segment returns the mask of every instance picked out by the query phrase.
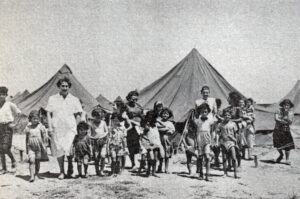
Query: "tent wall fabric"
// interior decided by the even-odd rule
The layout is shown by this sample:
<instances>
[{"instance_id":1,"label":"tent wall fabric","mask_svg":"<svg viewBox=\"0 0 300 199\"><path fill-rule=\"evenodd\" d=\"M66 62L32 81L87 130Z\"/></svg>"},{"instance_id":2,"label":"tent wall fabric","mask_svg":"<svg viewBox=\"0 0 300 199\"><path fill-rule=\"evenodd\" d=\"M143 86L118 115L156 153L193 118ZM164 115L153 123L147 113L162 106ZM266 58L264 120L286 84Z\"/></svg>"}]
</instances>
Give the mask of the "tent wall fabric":
<instances>
[{"instance_id":1,"label":"tent wall fabric","mask_svg":"<svg viewBox=\"0 0 300 199\"><path fill-rule=\"evenodd\" d=\"M279 103L284 99L289 99L293 102L294 106L293 111L294 109L295 116L293 124L299 126L300 124L300 80L298 80L295 85L288 94L276 103L272 104L260 105L259 104L255 106L256 124L256 130L273 130L275 125L274 117L274 113L278 110L279 110Z\"/></svg>"},{"instance_id":2,"label":"tent wall fabric","mask_svg":"<svg viewBox=\"0 0 300 199\"><path fill-rule=\"evenodd\" d=\"M19 103L25 99L26 99L26 97L30 95L30 92L27 90L26 90L19 95L15 97L11 100L12 102L18 105Z\"/></svg>"},{"instance_id":3,"label":"tent wall fabric","mask_svg":"<svg viewBox=\"0 0 300 199\"><path fill-rule=\"evenodd\" d=\"M82 100L83 103L86 111L89 111L98 104L97 100L87 91L72 73L71 69L65 64L62 67L51 79L39 88L26 97L26 99L21 102L18 106L22 110L23 114L28 115L31 110L37 110L41 108L45 108L47 104L48 100L49 97L59 92L59 88L58 90L56 83L59 81L58 80L64 77L65 77L69 78L72 84L70 91L71 94Z\"/></svg>"},{"instance_id":4,"label":"tent wall fabric","mask_svg":"<svg viewBox=\"0 0 300 199\"><path fill-rule=\"evenodd\" d=\"M113 111L112 110L112 102L111 102L106 98L102 95L100 93L96 99L100 105L102 107L107 110Z\"/></svg>"},{"instance_id":5,"label":"tent wall fabric","mask_svg":"<svg viewBox=\"0 0 300 199\"><path fill-rule=\"evenodd\" d=\"M183 121L187 116L188 111L195 106L195 100L201 98L201 89L203 85L208 85L210 88L211 96L222 100L222 106L223 108L228 106L227 98L229 93L233 91L239 92L224 79L213 67L195 48L190 53L172 69L160 78L140 91L139 103L146 109L151 109L156 101L161 101L174 112L174 117L175 121Z\"/></svg>"}]
</instances>

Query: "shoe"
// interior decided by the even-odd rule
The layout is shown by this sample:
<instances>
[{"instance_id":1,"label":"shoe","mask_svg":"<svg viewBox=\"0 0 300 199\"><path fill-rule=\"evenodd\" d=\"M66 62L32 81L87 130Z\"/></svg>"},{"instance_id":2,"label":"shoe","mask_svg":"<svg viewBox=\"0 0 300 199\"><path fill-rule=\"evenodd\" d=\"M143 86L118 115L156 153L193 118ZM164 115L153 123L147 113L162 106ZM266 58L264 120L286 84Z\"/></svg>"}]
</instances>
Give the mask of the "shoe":
<instances>
[{"instance_id":1,"label":"shoe","mask_svg":"<svg viewBox=\"0 0 300 199\"><path fill-rule=\"evenodd\" d=\"M33 177L34 178L30 178L29 181L30 183L34 182L35 178Z\"/></svg>"},{"instance_id":2,"label":"shoe","mask_svg":"<svg viewBox=\"0 0 300 199\"><path fill-rule=\"evenodd\" d=\"M12 166L11 164L13 170L14 169L17 167L17 163L16 162L12 162Z\"/></svg>"},{"instance_id":3,"label":"shoe","mask_svg":"<svg viewBox=\"0 0 300 199\"><path fill-rule=\"evenodd\" d=\"M102 171L100 171L99 174L99 176L105 176L104 172Z\"/></svg>"},{"instance_id":4,"label":"shoe","mask_svg":"<svg viewBox=\"0 0 300 199\"><path fill-rule=\"evenodd\" d=\"M86 174L81 177L85 178L88 178L88 174Z\"/></svg>"},{"instance_id":5,"label":"shoe","mask_svg":"<svg viewBox=\"0 0 300 199\"><path fill-rule=\"evenodd\" d=\"M279 156L276 160L276 163L280 163L283 158L283 156Z\"/></svg>"},{"instance_id":6,"label":"shoe","mask_svg":"<svg viewBox=\"0 0 300 199\"><path fill-rule=\"evenodd\" d=\"M59 180L63 180L65 178L65 174L64 173L60 173L58 177Z\"/></svg>"},{"instance_id":7,"label":"shoe","mask_svg":"<svg viewBox=\"0 0 300 199\"><path fill-rule=\"evenodd\" d=\"M0 173L0 175L4 175L5 174L9 172L6 170L1 170Z\"/></svg>"},{"instance_id":8,"label":"shoe","mask_svg":"<svg viewBox=\"0 0 300 199\"><path fill-rule=\"evenodd\" d=\"M39 179L45 179L42 177L38 174L34 175Z\"/></svg>"}]
</instances>

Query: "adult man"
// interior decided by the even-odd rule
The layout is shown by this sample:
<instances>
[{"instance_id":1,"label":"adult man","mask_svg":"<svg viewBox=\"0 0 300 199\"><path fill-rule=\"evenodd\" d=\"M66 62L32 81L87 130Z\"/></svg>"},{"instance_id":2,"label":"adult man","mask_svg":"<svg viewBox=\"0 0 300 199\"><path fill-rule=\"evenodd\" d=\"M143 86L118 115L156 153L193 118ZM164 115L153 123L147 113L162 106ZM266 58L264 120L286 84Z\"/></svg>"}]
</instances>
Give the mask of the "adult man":
<instances>
[{"instance_id":1,"label":"adult man","mask_svg":"<svg viewBox=\"0 0 300 199\"><path fill-rule=\"evenodd\" d=\"M209 106L211 110L211 112L214 116L217 112L217 110L216 99L214 98L209 97L210 93L210 88L206 85L204 85L201 90L202 98L195 101L195 103L197 107L204 103L207 103Z\"/></svg>"},{"instance_id":2,"label":"adult man","mask_svg":"<svg viewBox=\"0 0 300 199\"><path fill-rule=\"evenodd\" d=\"M12 168L15 169L16 167L16 161L11 151L13 132L13 128L12 130L14 118L20 114L21 112L17 107L16 105L6 100L8 89L5 87L0 86L0 90L0 154L1 158L2 168L1 174L5 174L7 172L5 154L6 154L10 157L12 164Z\"/></svg>"},{"instance_id":3,"label":"adult man","mask_svg":"<svg viewBox=\"0 0 300 199\"><path fill-rule=\"evenodd\" d=\"M64 179L65 175L64 168L64 157L67 156L68 162L68 167L67 176L72 176L73 172L72 158L71 153L70 154L73 140L76 134L76 127L77 123L81 120L82 107L79 100L68 92L72 85L69 79L65 77L61 79L57 82L57 86L60 90L59 93L49 97L48 104L46 108L49 127L49 133L51 137L51 148L53 155L57 157L58 162L60 170L60 175L57 177L60 179Z\"/></svg>"}]
</instances>

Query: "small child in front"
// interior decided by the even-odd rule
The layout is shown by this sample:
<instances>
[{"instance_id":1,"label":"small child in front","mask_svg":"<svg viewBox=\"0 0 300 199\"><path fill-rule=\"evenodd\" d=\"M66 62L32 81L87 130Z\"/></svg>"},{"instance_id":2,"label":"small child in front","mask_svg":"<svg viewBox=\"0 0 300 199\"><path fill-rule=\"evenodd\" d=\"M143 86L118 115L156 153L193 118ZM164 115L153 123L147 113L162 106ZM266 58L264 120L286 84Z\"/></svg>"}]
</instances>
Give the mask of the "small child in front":
<instances>
[{"instance_id":1,"label":"small child in front","mask_svg":"<svg viewBox=\"0 0 300 199\"><path fill-rule=\"evenodd\" d=\"M30 123L25 128L24 132L26 135L26 151L28 155L29 161L29 165L30 177L29 182L34 182L36 176L41 179L40 175L39 177L40 161L48 161L47 151L45 146L48 140L47 130L46 129L44 125L40 123L39 112L35 110L31 111L28 117Z\"/></svg>"},{"instance_id":2,"label":"small child in front","mask_svg":"<svg viewBox=\"0 0 300 199\"><path fill-rule=\"evenodd\" d=\"M91 157L91 143L90 139L88 135L89 126L86 122L82 121L77 126L77 130L78 134L75 137L73 142L73 146L75 150L75 159L77 162L78 175L79 179L81 177L87 178L88 176L87 169L88 171L88 164L89 160ZM84 166L84 175L82 175L82 163Z\"/></svg>"}]
</instances>

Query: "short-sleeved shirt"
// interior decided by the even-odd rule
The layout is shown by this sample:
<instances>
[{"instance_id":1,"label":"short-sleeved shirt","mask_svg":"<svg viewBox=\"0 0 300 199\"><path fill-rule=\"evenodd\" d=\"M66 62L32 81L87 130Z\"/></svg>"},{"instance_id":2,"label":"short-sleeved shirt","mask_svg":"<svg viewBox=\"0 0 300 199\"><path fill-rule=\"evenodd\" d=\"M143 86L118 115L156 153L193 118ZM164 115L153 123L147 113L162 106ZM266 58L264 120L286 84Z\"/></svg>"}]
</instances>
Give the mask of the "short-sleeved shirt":
<instances>
[{"instance_id":1,"label":"short-sleeved shirt","mask_svg":"<svg viewBox=\"0 0 300 199\"><path fill-rule=\"evenodd\" d=\"M14 121L14 117L18 114L22 113L21 112L15 104L11 102L7 101L6 101L0 109L0 123L9 123Z\"/></svg>"},{"instance_id":2,"label":"short-sleeved shirt","mask_svg":"<svg viewBox=\"0 0 300 199\"><path fill-rule=\"evenodd\" d=\"M201 105L201 104L206 103L208 104L211 110L211 112L213 115L217 113L217 109L216 100L215 98L210 98L210 97L205 100L203 99L199 99L195 101L196 108L197 107Z\"/></svg>"},{"instance_id":3,"label":"short-sleeved shirt","mask_svg":"<svg viewBox=\"0 0 300 199\"><path fill-rule=\"evenodd\" d=\"M221 143L222 142L231 141L231 138L230 140L229 135L234 137L235 133L238 129L236 123L231 121L229 121L229 122L225 124L223 123L219 123L217 127L217 130L216 130L220 136Z\"/></svg>"},{"instance_id":4,"label":"short-sleeved shirt","mask_svg":"<svg viewBox=\"0 0 300 199\"><path fill-rule=\"evenodd\" d=\"M166 121L161 121L162 124L167 128L169 129L167 131L163 131L159 130L160 132L165 133L173 134L175 131L175 127L173 123L174 122L172 122L168 120Z\"/></svg>"},{"instance_id":5,"label":"short-sleeved shirt","mask_svg":"<svg viewBox=\"0 0 300 199\"><path fill-rule=\"evenodd\" d=\"M91 137L94 139L98 139L106 137L108 134L108 128L105 122L106 121L101 121L99 125L97 127L93 122L91 125Z\"/></svg>"},{"instance_id":6,"label":"short-sleeved shirt","mask_svg":"<svg viewBox=\"0 0 300 199\"><path fill-rule=\"evenodd\" d=\"M197 127L197 138L199 143L199 139L203 145L207 144L211 144L212 139L211 134L211 130L213 123L214 125L215 119L213 116L209 115L208 114L208 118L206 120L202 120L201 117L197 118L194 118L194 121Z\"/></svg>"},{"instance_id":7,"label":"short-sleeved shirt","mask_svg":"<svg viewBox=\"0 0 300 199\"><path fill-rule=\"evenodd\" d=\"M44 125L40 123L41 124L39 124L34 128L30 128L31 124L30 122L26 127L24 131L28 136L29 140L31 138L38 138L42 140L43 140L42 135L45 136L46 136L47 131Z\"/></svg>"},{"instance_id":8,"label":"short-sleeved shirt","mask_svg":"<svg viewBox=\"0 0 300 199\"><path fill-rule=\"evenodd\" d=\"M113 146L122 146L122 143L126 136L125 128L121 127L118 127L113 129L114 133L111 134L110 140L110 144Z\"/></svg>"}]
</instances>

